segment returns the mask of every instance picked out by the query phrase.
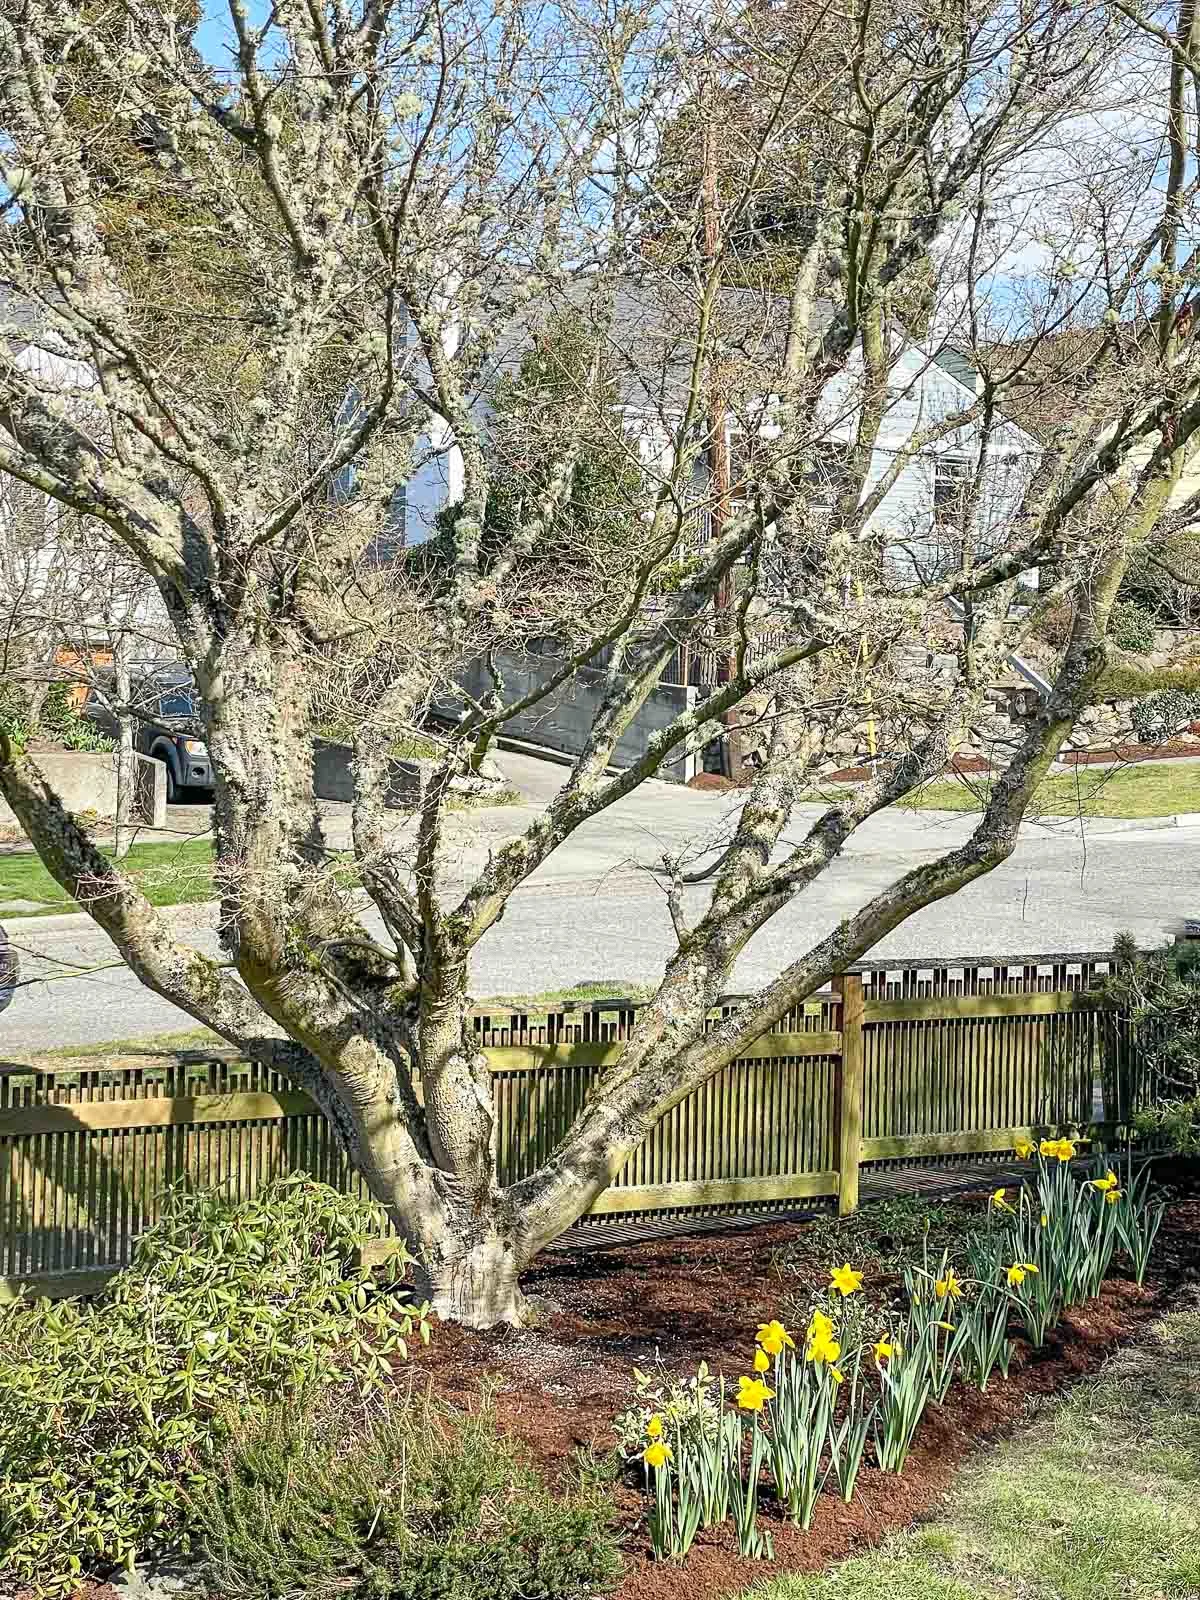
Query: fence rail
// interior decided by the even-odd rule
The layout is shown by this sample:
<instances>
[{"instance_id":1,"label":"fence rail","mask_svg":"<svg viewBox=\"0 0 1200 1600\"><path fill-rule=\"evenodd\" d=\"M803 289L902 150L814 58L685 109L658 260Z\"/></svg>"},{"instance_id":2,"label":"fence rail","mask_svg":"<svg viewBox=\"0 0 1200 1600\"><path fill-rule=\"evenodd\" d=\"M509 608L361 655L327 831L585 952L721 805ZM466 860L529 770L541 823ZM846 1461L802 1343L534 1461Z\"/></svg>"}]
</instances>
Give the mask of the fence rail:
<instances>
[{"instance_id":1,"label":"fence rail","mask_svg":"<svg viewBox=\"0 0 1200 1600\"><path fill-rule=\"evenodd\" d=\"M579 1225L604 1217L776 1209L824 1200L853 1211L862 1168L999 1157L1021 1136L1062 1127L1107 1131L1129 1120L1137 1098L1128 1028L1092 991L1112 960L1092 954L1016 962L865 963L781 1018L773 1029L664 1116ZM0 1299L26 1282L49 1294L89 1289L129 1259L136 1237L158 1217L163 1194L174 1184L222 1185L239 1198L284 1172L300 1169L355 1193L363 1189L314 1104L282 1075L223 1051L117 1066L70 1060L49 1068L0 1067ZM519 1010L479 1007L472 1018L476 1038L491 1067L500 1182L509 1184L534 1170L550 1153L637 1025L638 1003L616 998ZM713 1026L736 1005L731 998L710 1019Z\"/></svg>"}]
</instances>

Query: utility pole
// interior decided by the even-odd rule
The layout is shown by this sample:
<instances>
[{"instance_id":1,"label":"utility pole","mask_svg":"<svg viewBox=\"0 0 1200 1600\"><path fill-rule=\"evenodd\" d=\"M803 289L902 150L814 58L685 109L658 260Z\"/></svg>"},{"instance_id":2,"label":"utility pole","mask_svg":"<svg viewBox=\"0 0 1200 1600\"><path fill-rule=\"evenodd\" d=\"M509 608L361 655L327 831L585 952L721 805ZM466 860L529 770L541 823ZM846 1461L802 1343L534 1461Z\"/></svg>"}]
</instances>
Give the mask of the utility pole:
<instances>
[{"instance_id":1,"label":"utility pole","mask_svg":"<svg viewBox=\"0 0 1200 1600\"><path fill-rule=\"evenodd\" d=\"M719 360L710 356L708 378L709 402L709 430L708 455L712 532L719 533L729 518L731 503L731 473L727 423L728 408L721 379ZM716 138L711 69L706 68L702 88L703 115L701 197L704 259L713 271L720 251L719 201L715 152ZM734 582L731 569L721 580L714 601L718 647L717 682L728 682L736 668L733 650ZM726 777L738 782L743 773L740 727L736 708L724 714L726 732L721 746Z\"/></svg>"}]
</instances>

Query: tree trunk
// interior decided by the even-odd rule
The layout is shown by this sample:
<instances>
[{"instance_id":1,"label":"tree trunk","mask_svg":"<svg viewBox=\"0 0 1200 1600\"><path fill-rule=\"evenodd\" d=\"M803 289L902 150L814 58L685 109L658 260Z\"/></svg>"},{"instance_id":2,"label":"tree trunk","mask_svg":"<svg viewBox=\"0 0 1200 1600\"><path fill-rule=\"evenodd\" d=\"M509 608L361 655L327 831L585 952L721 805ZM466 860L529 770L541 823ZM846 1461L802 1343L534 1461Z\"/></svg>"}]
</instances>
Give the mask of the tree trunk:
<instances>
[{"instance_id":1,"label":"tree trunk","mask_svg":"<svg viewBox=\"0 0 1200 1600\"><path fill-rule=\"evenodd\" d=\"M39 679L30 686L26 699L26 712L28 732L35 736L40 730L41 715L50 687L50 680L48 674L42 674Z\"/></svg>"},{"instance_id":2,"label":"tree trunk","mask_svg":"<svg viewBox=\"0 0 1200 1600\"><path fill-rule=\"evenodd\" d=\"M526 1306L518 1281L527 1259L510 1229L498 1222L485 1220L464 1230L465 1237L456 1237L457 1230L447 1233L435 1249L426 1251L424 1261L418 1261L416 1271L416 1295L428 1299L439 1318L458 1322L473 1329L487 1329L502 1325L522 1326L526 1319Z\"/></svg>"},{"instance_id":3,"label":"tree trunk","mask_svg":"<svg viewBox=\"0 0 1200 1600\"><path fill-rule=\"evenodd\" d=\"M133 842L136 805L137 764L134 743L133 718L125 711L117 711L118 740L117 745L117 797L114 824L114 858L120 860L127 855ZM130 665L131 641L128 635L120 633L113 643L114 699L117 707L128 707L132 699Z\"/></svg>"}]
</instances>

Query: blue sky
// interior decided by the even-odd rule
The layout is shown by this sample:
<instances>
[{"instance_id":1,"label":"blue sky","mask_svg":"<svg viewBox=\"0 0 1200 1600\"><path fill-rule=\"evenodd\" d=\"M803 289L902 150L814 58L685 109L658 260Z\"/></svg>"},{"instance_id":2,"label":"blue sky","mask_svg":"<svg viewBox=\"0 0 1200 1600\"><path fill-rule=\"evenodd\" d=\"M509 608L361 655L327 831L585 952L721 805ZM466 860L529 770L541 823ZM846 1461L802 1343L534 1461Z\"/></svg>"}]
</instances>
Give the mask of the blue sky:
<instances>
[{"instance_id":1,"label":"blue sky","mask_svg":"<svg viewBox=\"0 0 1200 1600\"><path fill-rule=\"evenodd\" d=\"M228 8L224 0L206 0L203 9L204 15L194 37L198 46L205 57L217 66L229 65L229 52L232 42L232 31ZM265 16L267 8L263 0L247 0L247 8L252 20L259 21Z\"/></svg>"}]
</instances>

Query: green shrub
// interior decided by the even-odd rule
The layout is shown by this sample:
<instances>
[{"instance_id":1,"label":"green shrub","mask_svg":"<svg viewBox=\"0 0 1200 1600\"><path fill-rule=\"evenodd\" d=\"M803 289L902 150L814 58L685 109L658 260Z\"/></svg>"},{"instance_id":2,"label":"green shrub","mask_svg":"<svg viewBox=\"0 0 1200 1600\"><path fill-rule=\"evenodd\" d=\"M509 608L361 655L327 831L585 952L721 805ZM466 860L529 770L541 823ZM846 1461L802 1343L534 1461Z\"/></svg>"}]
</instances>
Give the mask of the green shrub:
<instances>
[{"instance_id":1,"label":"green shrub","mask_svg":"<svg viewBox=\"0 0 1200 1600\"><path fill-rule=\"evenodd\" d=\"M1131 710L1131 719L1136 733L1141 743L1152 744L1164 742L1183 729L1191 722L1200 718L1200 693L1174 689L1164 689L1136 702Z\"/></svg>"},{"instance_id":2,"label":"green shrub","mask_svg":"<svg viewBox=\"0 0 1200 1600\"><path fill-rule=\"evenodd\" d=\"M1120 649L1139 654L1149 654L1154 648L1156 633L1154 619L1146 609L1135 601L1125 600L1116 603L1111 610L1108 627L1108 636Z\"/></svg>"},{"instance_id":3,"label":"green shrub","mask_svg":"<svg viewBox=\"0 0 1200 1600\"><path fill-rule=\"evenodd\" d=\"M77 752L100 752L114 749L114 742L81 716L79 709L71 701L68 684L54 683L49 688L44 699L37 728L30 725L27 707L11 685L0 688L0 727L16 744L24 746L35 735L59 741L66 749Z\"/></svg>"},{"instance_id":4,"label":"green shrub","mask_svg":"<svg viewBox=\"0 0 1200 1600\"><path fill-rule=\"evenodd\" d=\"M1139 950L1131 935L1123 934L1116 939L1114 972L1096 989L1116 1014L1128 1018L1128 1026L1114 1026L1105 1033L1105 1100L1142 1135L1156 1135L1185 1154L1200 1149L1200 943L1188 941L1146 952Z\"/></svg>"},{"instance_id":5,"label":"green shrub","mask_svg":"<svg viewBox=\"0 0 1200 1600\"><path fill-rule=\"evenodd\" d=\"M1109 666L1104 669L1093 692L1092 703L1100 703L1106 700L1149 696L1160 690L1191 692L1200 689L1200 661L1192 658L1175 667L1141 668L1124 663Z\"/></svg>"},{"instance_id":6,"label":"green shrub","mask_svg":"<svg viewBox=\"0 0 1200 1600\"><path fill-rule=\"evenodd\" d=\"M1192 1157L1200 1155L1200 1095L1163 1104L1140 1108L1134 1113L1133 1126L1136 1134L1143 1140L1159 1142L1178 1154Z\"/></svg>"},{"instance_id":7,"label":"green shrub","mask_svg":"<svg viewBox=\"0 0 1200 1600\"><path fill-rule=\"evenodd\" d=\"M195 1546L207 1590L222 1600L359 1600L539 1600L593 1594L612 1583L619 1566L608 1505L593 1484L557 1496L499 1435L488 1409L467 1415L414 1401L365 1408L359 1415L328 1407L308 1417L283 1409L235 1428L215 1478L194 1499Z\"/></svg>"},{"instance_id":8,"label":"green shrub","mask_svg":"<svg viewBox=\"0 0 1200 1600\"><path fill-rule=\"evenodd\" d=\"M393 1287L405 1264L402 1254L386 1268L390 1281L380 1287L352 1264L357 1244L372 1230L374 1209L302 1176L271 1184L256 1199L236 1204L211 1193L175 1195L163 1220L140 1240L134 1262L96 1302L21 1303L0 1310L0 1569L47 1592L72 1589L79 1575L129 1563L141 1552L188 1545L184 1495L202 1492L227 1432L223 1417L281 1401L307 1406L324 1385L351 1383L359 1393L380 1387L390 1375L389 1357L406 1354L405 1336L414 1330L428 1338L425 1308L414 1311Z\"/></svg>"}]
</instances>

